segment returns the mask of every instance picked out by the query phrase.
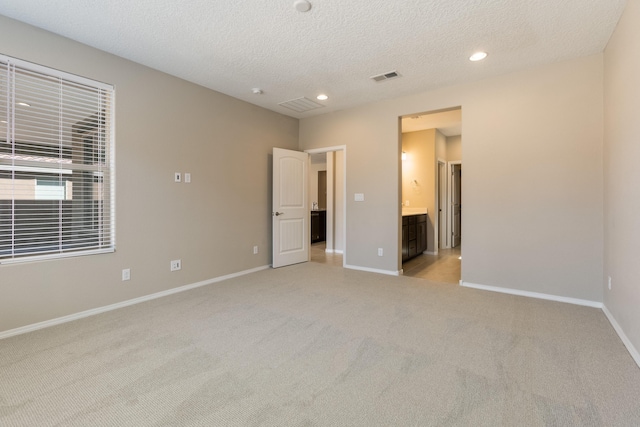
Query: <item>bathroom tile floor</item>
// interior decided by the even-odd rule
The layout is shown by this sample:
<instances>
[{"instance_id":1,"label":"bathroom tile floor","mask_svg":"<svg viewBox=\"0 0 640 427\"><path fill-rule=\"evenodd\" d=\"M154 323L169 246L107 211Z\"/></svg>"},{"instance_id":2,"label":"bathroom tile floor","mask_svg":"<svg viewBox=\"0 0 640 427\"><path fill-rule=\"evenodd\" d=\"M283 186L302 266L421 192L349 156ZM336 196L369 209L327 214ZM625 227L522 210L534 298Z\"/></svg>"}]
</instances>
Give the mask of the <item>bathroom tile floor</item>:
<instances>
[{"instance_id":1,"label":"bathroom tile floor","mask_svg":"<svg viewBox=\"0 0 640 427\"><path fill-rule=\"evenodd\" d=\"M461 261L459 258L461 254L460 245L456 248L450 249L440 249L438 255L427 255L423 254L404 263L402 267L403 269L403 275L411 277L420 278L442 283L459 284L461 276ZM343 254L326 253L326 242L319 242L311 245L310 256L310 261L312 262L337 266L343 266Z\"/></svg>"},{"instance_id":2,"label":"bathroom tile floor","mask_svg":"<svg viewBox=\"0 0 640 427\"><path fill-rule=\"evenodd\" d=\"M404 263L402 267L404 276L421 278L436 282L458 284L461 277L461 253L460 246L450 249L440 249L437 255L428 255L422 254Z\"/></svg>"},{"instance_id":3,"label":"bathroom tile floor","mask_svg":"<svg viewBox=\"0 0 640 427\"><path fill-rule=\"evenodd\" d=\"M343 258L342 254L328 253L326 251L326 242L318 242L311 245L310 256L310 261L313 262L343 267Z\"/></svg>"}]
</instances>

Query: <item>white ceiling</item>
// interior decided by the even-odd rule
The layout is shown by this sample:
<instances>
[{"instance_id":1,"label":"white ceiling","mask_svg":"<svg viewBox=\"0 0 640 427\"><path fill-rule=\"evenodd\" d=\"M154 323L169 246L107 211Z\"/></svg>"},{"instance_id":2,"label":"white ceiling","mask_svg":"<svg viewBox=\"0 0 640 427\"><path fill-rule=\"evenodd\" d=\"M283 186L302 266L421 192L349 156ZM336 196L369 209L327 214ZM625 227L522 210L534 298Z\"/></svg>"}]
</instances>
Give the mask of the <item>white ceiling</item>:
<instances>
[{"instance_id":1,"label":"white ceiling","mask_svg":"<svg viewBox=\"0 0 640 427\"><path fill-rule=\"evenodd\" d=\"M260 106L294 117L302 118L462 82L501 74L523 68L602 52L622 12L625 0L311 0L312 9L304 14L293 8L294 0L134 0L3 0L0 4L0 13ZM330 99L318 102L326 106L304 113L296 113L277 104L300 97L314 99L318 93L326 93ZM378 83L368 77L396 69L402 77ZM467 59L475 50L486 50L490 55L483 61L474 64ZM260 96L251 92L256 86L264 91Z\"/></svg>"}]
</instances>

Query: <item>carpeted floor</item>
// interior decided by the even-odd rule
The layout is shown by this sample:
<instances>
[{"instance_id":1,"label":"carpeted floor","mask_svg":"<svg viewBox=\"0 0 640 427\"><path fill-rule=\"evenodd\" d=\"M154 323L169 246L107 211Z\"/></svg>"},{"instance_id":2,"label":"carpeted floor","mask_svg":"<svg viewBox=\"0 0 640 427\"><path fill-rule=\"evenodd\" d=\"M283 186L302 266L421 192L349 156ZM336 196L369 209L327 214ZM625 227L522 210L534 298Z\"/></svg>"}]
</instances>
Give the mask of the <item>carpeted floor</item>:
<instances>
[{"instance_id":1,"label":"carpeted floor","mask_svg":"<svg viewBox=\"0 0 640 427\"><path fill-rule=\"evenodd\" d=\"M601 310L481 291L405 277L390 277L313 263L308 263L276 270L268 270L134 306L0 341L0 426L96 425L145 426L455 426L627 426L640 425L640 371L607 321Z\"/></svg>"}]
</instances>

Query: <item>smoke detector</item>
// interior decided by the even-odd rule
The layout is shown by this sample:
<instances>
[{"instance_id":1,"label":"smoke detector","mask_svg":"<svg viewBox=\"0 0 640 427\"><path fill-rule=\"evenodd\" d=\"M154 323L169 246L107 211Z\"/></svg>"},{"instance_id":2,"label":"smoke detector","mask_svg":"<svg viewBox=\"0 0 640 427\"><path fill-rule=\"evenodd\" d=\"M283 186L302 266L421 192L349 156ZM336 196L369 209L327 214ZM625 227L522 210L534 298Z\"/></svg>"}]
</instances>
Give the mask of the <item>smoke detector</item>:
<instances>
[{"instance_id":1,"label":"smoke detector","mask_svg":"<svg viewBox=\"0 0 640 427\"><path fill-rule=\"evenodd\" d=\"M310 2L306 0L298 0L294 2L294 6L297 11L302 12L308 12L311 8L312 6Z\"/></svg>"}]
</instances>

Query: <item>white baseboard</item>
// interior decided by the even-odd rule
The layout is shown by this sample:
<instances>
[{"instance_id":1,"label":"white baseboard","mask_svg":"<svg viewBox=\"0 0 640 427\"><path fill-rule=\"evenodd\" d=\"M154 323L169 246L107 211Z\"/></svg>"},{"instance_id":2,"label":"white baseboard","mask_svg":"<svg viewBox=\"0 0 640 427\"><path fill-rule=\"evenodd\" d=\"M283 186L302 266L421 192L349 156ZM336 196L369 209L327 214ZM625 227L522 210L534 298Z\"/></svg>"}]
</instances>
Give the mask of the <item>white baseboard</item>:
<instances>
[{"instance_id":1,"label":"white baseboard","mask_svg":"<svg viewBox=\"0 0 640 427\"><path fill-rule=\"evenodd\" d=\"M0 333L0 339L6 338L65 323L106 312L148 301L211 284L263 270L270 268L270 265L259 267L195 283L174 288L148 295L97 308L92 309L69 315L1 332Z\"/></svg>"},{"instance_id":2,"label":"white baseboard","mask_svg":"<svg viewBox=\"0 0 640 427\"><path fill-rule=\"evenodd\" d=\"M326 249L325 252L328 253L343 254L343 250L330 249Z\"/></svg>"},{"instance_id":3,"label":"white baseboard","mask_svg":"<svg viewBox=\"0 0 640 427\"><path fill-rule=\"evenodd\" d=\"M401 275L401 271L395 271L376 269L364 267L349 265L344 265L344 268L361 271L369 272L388 275L395 276L399 276Z\"/></svg>"},{"instance_id":4,"label":"white baseboard","mask_svg":"<svg viewBox=\"0 0 640 427\"><path fill-rule=\"evenodd\" d=\"M606 306L603 305L602 309L605 315L611 324L618 335L629 352L631 356L640 368L640 353L634 346L628 338L621 327Z\"/></svg>"},{"instance_id":5,"label":"white baseboard","mask_svg":"<svg viewBox=\"0 0 640 427\"><path fill-rule=\"evenodd\" d=\"M428 255L438 255L438 251L424 251L423 254Z\"/></svg>"},{"instance_id":6,"label":"white baseboard","mask_svg":"<svg viewBox=\"0 0 640 427\"><path fill-rule=\"evenodd\" d=\"M548 294L505 288L471 283L460 280L460 285L464 287L496 292L514 295L534 298L554 301L596 308L603 308L603 303L601 302L565 297Z\"/></svg>"}]
</instances>

